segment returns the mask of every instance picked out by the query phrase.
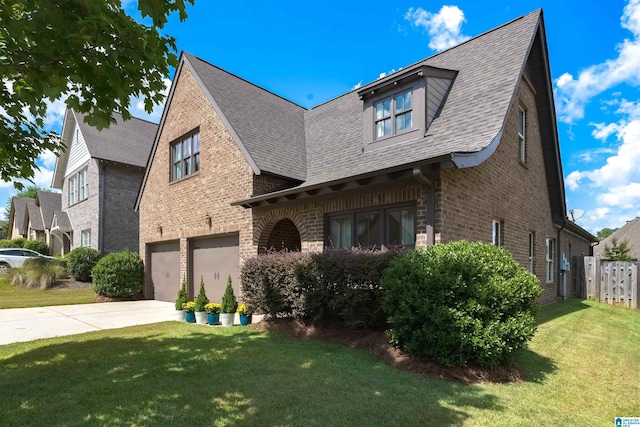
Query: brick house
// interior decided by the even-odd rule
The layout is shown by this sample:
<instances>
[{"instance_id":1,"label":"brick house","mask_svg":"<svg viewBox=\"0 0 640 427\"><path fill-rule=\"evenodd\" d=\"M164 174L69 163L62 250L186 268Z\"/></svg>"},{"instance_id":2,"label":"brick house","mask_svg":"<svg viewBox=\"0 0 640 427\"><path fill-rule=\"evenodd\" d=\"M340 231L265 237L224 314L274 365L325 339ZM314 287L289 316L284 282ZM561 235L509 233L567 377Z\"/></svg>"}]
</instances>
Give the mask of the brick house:
<instances>
[{"instance_id":1,"label":"brick house","mask_svg":"<svg viewBox=\"0 0 640 427\"><path fill-rule=\"evenodd\" d=\"M560 157L542 11L536 11L378 80L308 110L187 53L182 54L160 124L136 205L140 213L140 253L146 265L146 297L174 301L182 277L187 279L191 297L202 276L210 299L220 300L228 274L232 276L238 293L241 260L271 248L309 251L355 246L383 248L397 245L413 248L461 239L486 241L505 246L522 265L537 274L545 291L541 303L555 301L563 292L562 279L568 279L567 295L574 295L577 284L571 270L565 277L560 268L561 253L569 259L589 252L593 236L567 219Z\"/></svg>"},{"instance_id":2,"label":"brick house","mask_svg":"<svg viewBox=\"0 0 640 427\"><path fill-rule=\"evenodd\" d=\"M61 206L61 194L47 191L37 191L35 199L16 196L12 197L9 215L8 239L12 239L22 237L28 240L44 240L49 248L49 255L55 255L60 254L62 249L61 244L51 233L51 225L54 212L60 210Z\"/></svg>"},{"instance_id":3,"label":"brick house","mask_svg":"<svg viewBox=\"0 0 640 427\"><path fill-rule=\"evenodd\" d=\"M106 253L128 249L136 251L138 247L139 226L138 212L133 209L157 128L156 124L135 118L123 122L120 114L115 114L116 123L100 131L84 122L84 116L72 110L66 110L62 132L62 140L66 148L56 161L51 187L61 189L61 208L51 216L51 232L61 243L66 253L76 247L87 246Z\"/></svg>"}]
</instances>

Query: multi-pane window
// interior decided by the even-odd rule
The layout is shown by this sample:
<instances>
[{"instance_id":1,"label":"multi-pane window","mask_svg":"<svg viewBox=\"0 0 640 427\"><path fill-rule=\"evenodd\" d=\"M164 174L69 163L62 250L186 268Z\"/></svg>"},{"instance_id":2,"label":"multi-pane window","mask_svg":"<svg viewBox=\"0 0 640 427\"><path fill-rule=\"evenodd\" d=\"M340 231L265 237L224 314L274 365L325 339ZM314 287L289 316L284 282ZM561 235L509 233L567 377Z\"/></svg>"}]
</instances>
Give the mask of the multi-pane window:
<instances>
[{"instance_id":1,"label":"multi-pane window","mask_svg":"<svg viewBox=\"0 0 640 427\"><path fill-rule=\"evenodd\" d=\"M535 232L529 232L529 237L528 264L528 271L532 272L533 274L534 270L534 266L535 246Z\"/></svg>"},{"instance_id":2,"label":"multi-pane window","mask_svg":"<svg viewBox=\"0 0 640 427\"><path fill-rule=\"evenodd\" d=\"M69 178L69 205L72 205L80 201L84 200L88 198L89 191L88 172L88 168L84 168L84 169Z\"/></svg>"},{"instance_id":3,"label":"multi-pane window","mask_svg":"<svg viewBox=\"0 0 640 427\"><path fill-rule=\"evenodd\" d=\"M200 144L199 131L195 131L180 139L171 145L171 181L176 180L197 172L200 168Z\"/></svg>"},{"instance_id":4,"label":"multi-pane window","mask_svg":"<svg viewBox=\"0 0 640 427\"><path fill-rule=\"evenodd\" d=\"M81 171L78 174L79 196L78 200L81 201L88 198L89 183L88 182L88 168L86 168Z\"/></svg>"},{"instance_id":5,"label":"multi-pane window","mask_svg":"<svg viewBox=\"0 0 640 427\"><path fill-rule=\"evenodd\" d=\"M69 178L69 205L72 205L78 202L78 177L77 175L73 175L73 176Z\"/></svg>"},{"instance_id":6,"label":"multi-pane window","mask_svg":"<svg viewBox=\"0 0 640 427\"><path fill-rule=\"evenodd\" d=\"M549 283L553 282L554 278L554 269L555 247L555 243L554 239L548 238L546 240L546 282Z\"/></svg>"},{"instance_id":7,"label":"multi-pane window","mask_svg":"<svg viewBox=\"0 0 640 427\"><path fill-rule=\"evenodd\" d=\"M503 221L499 219L493 219L492 222L492 241L493 245L498 246L503 246Z\"/></svg>"},{"instance_id":8,"label":"multi-pane window","mask_svg":"<svg viewBox=\"0 0 640 427\"><path fill-rule=\"evenodd\" d=\"M90 247L91 245L91 231L92 230L89 229L81 231L81 246L86 247Z\"/></svg>"},{"instance_id":9,"label":"multi-pane window","mask_svg":"<svg viewBox=\"0 0 640 427\"><path fill-rule=\"evenodd\" d=\"M413 127L412 114L412 91L410 90L394 95L396 96L379 101L374 104L375 123L375 132L376 138L379 138L394 134Z\"/></svg>"},{"instance_id":10,"label":"multi-pane window","mask_svg":"<svg viewBox=\"0 0 640 427\"><path fill-rule=\"evenodd\" d=\"M518 155L521 162L526 162L526 111L521 107L519 108L518 131Z\"/></svg>"},{"instance_id":11,"label":"multi-pane window","mask_svg":"<svg viewBox=\"0 0 640 427\"><path fill-rule=\"evenodd\" d=\"M416 230L416 207L397 207L329 216L327 223L327 247L338 248L360 247L364 248L401 247L415 248Z\"/></svg>"}]
</instances>

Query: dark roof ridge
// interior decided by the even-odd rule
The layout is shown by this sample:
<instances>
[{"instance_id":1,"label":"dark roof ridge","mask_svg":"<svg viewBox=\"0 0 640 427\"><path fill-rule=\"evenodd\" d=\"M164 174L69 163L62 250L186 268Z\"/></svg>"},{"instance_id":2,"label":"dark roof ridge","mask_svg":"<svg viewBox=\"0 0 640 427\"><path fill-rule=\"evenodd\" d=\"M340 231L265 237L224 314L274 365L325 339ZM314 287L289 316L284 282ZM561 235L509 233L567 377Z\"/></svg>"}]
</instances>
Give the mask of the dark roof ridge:
<instances>
[{"instance_id":1,"label":"dark roof ridge","mask_svg":"<svg viewBox=\"0 0 640 427\"><path fill-rule=\"evenodd\" d=\"M539 13L543 10L539 8L533 11L515 18L510 21L490 29L482 33L460 43L415 62L404 67L402 67L392 73L387 75L382 78L375 79L365 84L363 84L348 91L312 107L309 110L315 109L328 103L336 100L344 96L351 94L351 92L359 90L363 87L367 86L379 80L386 79L392 79L393 76L399 73L404 72L408 69L418 66L426 61L441 55L442 54L474 40L491 33L535 13Z\"/></svg>"},{"instance_id":2,"label":"dark roof ridge","mask_svg":"<svg viewBox=\"0 0 640 427\"><path fill-rule=\"evenodd\" d=\"M202 62L223 72L248 84L252 86L287 102L308 112L307 108L295 102L254 83L227 70L213 64L201 58L186 51L181 52L187 56L197 59Z\"/></svg>"}]
</instances>

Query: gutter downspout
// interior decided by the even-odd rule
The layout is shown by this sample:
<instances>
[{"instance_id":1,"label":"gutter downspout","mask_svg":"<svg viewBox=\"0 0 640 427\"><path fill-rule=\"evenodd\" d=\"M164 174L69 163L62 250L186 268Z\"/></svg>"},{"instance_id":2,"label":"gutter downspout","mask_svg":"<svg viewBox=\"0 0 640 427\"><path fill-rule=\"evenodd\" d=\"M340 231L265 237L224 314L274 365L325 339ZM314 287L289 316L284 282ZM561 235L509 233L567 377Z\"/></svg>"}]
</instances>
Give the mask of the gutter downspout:
<instances>
[{"instance_id":1,"label":"gutter downspout","mask_svg":"<svg viewBox=\"0 0 640 427\"><path fill-rule=\"evenodd\" d=\"M563 297L563 301L567 299L566 292L566 271L562 271L560 251L561 243L561 232L566 228L567 222L563 221L562 227L558 229L557 236L557 248L556 253L557 263L557 278L558 276L557 285L557 295ZM561 282L561 275L565 284L564 287L564 293L562 296L560 292Z\"/></svg>"},{"instance_id":2,"label":"gutter downspout","mask_svg":"<svg viewBox=\"0 0 640 427\"><path fill-rule=\"evenodd\" d=\"M416 181L427 186L426 199L426 232L427 236L426 241L426 246L433 246L435 243L435 236L434 232L435 224L435 188L432 180L425 176L420 167L415 166L413 169L413 176Z\"/></svg>"},{"instance_id":3,"label":"gutter downspout","mask_svg":"<svg viewBox=\"0 0 640 427\"><path fill-rule=\"evenodd\" d=\"M105 187L104 189L106 170L106 162L100 160L100 165L99 169L100 173L99 184L99 209L98 213L99 217L98 242L98 251L103 254L104 240L104 209Z\"/></svg>"}]
</instances>

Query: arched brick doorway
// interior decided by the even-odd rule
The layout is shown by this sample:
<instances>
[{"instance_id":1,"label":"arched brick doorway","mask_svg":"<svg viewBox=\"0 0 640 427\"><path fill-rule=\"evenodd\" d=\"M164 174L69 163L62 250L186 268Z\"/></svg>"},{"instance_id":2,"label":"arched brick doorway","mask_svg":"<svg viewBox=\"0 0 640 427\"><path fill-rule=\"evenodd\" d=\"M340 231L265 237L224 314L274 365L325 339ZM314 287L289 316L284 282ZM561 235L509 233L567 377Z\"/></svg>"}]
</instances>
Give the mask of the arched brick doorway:
<instances>
[{"instance_id":1,"label":"arched brick doorway","mask_svg":"<svg viewBox=\"0 0 640 427\"><path fill-rule=\"evenodd\" d=\"M295 224L289 218L284 218L275 223L271 230L267 229L263 231L263 235L260 239L260 244L257 253L262 254L270 250L280 251L284 250L293 251L301 251L301 240L299 231Z\"/></svg>"}]
</instances>

